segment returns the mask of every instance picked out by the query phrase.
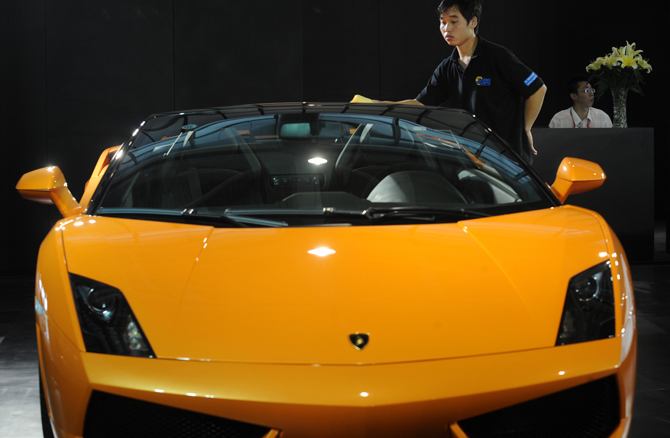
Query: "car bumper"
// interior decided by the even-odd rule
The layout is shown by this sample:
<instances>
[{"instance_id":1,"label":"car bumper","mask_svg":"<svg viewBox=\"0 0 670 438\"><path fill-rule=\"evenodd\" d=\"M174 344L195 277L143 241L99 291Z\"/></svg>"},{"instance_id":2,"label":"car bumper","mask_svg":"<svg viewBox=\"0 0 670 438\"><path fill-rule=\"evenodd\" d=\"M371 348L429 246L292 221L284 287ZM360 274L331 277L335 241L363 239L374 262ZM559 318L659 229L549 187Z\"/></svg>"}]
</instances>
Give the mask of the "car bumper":
<instances>
[{"instance_id":1,"label":"car bumper","mask_svg":"<svg viewBox=\"0 0 670 438\"><path fill-rule=\"evenodd\" d=\"M58 328L45 320L38 328L41 360L52 418L56 431L61 438L83 437L92 394L108 394L147 403L265 427L270 435L280 433L283 438L302 437L365 437L424 436L474 438L465 432L464 420L605 379L614 382L618 423L607 437L625 437L630 426L635 378L636 344L634 339L625 341L631 347L622 349L622 337L574 345L494 355L408 363L376 364L343 366L217 362L134 358L81 352L60 333ZM569 413L557 412L552 421L570 422ZM108 422L123 421L110 412Z\"/></svg>"}]
</instances>

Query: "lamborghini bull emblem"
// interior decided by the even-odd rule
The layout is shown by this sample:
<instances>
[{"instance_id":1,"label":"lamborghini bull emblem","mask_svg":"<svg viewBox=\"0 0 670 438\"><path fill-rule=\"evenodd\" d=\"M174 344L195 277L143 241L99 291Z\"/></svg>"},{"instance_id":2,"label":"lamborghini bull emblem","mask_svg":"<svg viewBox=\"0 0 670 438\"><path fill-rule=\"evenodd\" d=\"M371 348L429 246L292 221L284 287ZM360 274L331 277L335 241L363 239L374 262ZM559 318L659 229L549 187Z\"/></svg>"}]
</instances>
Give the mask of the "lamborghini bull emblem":
<instances>
[{"instance_id":1,"label":"lamborghini bull emblem","mask_svg":"<svg viewBox=\"0 0 670 438\"><path fill-rule=\"evenodd\" d=\"M357 333L353 334L350 334L349 337L350 341L354 347L355 348L360 351L361 350L368 344L369 340L369 334L365 333Z\"/></svg>"}]
</instances>

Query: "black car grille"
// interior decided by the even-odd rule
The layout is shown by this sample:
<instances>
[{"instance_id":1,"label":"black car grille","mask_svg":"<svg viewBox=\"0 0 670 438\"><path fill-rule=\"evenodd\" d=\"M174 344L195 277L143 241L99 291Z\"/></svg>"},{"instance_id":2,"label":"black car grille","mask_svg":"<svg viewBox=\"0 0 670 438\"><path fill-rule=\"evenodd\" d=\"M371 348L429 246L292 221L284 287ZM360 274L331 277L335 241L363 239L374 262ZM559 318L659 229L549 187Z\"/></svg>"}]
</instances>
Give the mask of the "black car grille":
<instances>
[{"instance_id":1,"label":"black car grille","mask_svg":"<svg viewBox=\"0 0 670 438\"><path fill-rule=\"evenodd\" d=\"M618 388L615 377L611 376L537 399L458 422L460 426L469 438L539 438L605 438L610 436L619 424L620 420Z\"/></svg>"},{"instance_id":2,"label":"black car grille","mask_svg":"<svg viewBox=\"0 0 670 438\"><path fill-rule=\"evenodd\" d=\"M179 409L105 393L94 391L90 400L85 421L83 437L88 438L212 438L261 438L271 430L269 428Z\"/></svg>"}]
</instances>

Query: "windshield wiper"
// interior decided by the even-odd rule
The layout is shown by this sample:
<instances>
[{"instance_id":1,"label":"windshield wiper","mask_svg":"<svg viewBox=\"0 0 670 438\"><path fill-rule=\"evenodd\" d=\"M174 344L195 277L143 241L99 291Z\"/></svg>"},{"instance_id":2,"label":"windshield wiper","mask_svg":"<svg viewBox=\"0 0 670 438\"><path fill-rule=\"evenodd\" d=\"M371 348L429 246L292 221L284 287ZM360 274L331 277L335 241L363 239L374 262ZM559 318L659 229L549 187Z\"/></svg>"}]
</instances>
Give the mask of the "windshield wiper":
<instances>
[{"instance_id":1,"label":"windshield wiper","mask_svg":"<svg viewBox=\"0 0 670 438\"><path fill-rule=\"evenodd\" d=\"M195 216L207 219L221 220L229 224L241 227L247 227L251 225L269 227L288 227L287 223L283 221L276 221L244 216L239 216L225 211L223 215L219 214L205 213L198 212L194 209L185 209L181 212L181 216Z\"/></svg>"},{"instance_id":2,"label":"windshield wiper","mask_svg":"<svg viewBox=\"0 0 670 438\"><path fill-rule=\"evenodd\" d=\"M343 215L360 216L373 220L389 219L394 218L412 218L420 220L434 221L436 216L445 215L454 216L467 219L473 217L489 217L490 214L475 210L460 208L450 208L423 206L396 206L392 207L371 207L361 210L354 210L342 209L334 207L324 207L323 214L329 216Z\"/></svg>"},{"instance_id":3,"label":"windshield wiper","mask_svg":"<svg viewBox=\"0 0 670 438\"><path fill-rule=\"evenodd\" d=\"M459 220L464 219L487 217L492 215L481 211L459 208L450 208L423 206L401 205L403 206L356 208L352 209L335 207L330 206L321 208L306 209L229 209L224 213L226 218L251 224L258 220L258 225L276 226L287 226L286 222L276 222L271 220L257 219L253 217L269 217L274 216L297 217L322 216L335 218L340 217L356 218L372 222L393 219L407 219L420 221L435 222L439 216L448 216Z\"/></svg>"},{"instance_id":4,"label":"windshield wiper","mask_svg":"<svg viewBox=\"0 0 670 438\"><path fill-rule=\"evenodd\" d=\"M289 225L285 222L281 221L274 221L252 217L245 217L227 213L221 214L217 214L206 212L199 212L194 209L185 209L181 211L171 210L152 209L120 208L101 208L98 209L97 214L103 216L145 220L154 220L171 222L192 223L216 226L223 223L237 227L262 226L265 227L285 227Z\"/></svg>"}]
</instances>

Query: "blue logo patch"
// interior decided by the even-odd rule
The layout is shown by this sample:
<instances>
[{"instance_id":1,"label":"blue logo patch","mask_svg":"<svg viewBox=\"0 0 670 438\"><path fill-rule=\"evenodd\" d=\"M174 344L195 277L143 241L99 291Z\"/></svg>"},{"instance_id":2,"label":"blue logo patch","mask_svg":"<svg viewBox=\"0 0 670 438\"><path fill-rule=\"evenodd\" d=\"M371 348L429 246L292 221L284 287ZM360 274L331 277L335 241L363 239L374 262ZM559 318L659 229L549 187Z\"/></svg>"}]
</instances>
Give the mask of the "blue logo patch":
<instances>
[{"instance_id":1,"label":"blue logo patch","mask_svg":"<svg viewBox=\"0 0 670 438\"><path fill-rule=\"evenodd\" d=\"M491 86L491 79L489 78L484 78L480 76L479 76L475 79L475 83L479 86Z\"/></svg>"},{"instance_id":2,"label":"blue logo patch","mask_svg":"<svg viewBox=\"0 0 670 438\"><path fill-rule=\"evenodd\" d=\"M526 86L530 86L538 77L538 75L537 74L533 72L524 82Z\"/></svg>"}]
</instances>

